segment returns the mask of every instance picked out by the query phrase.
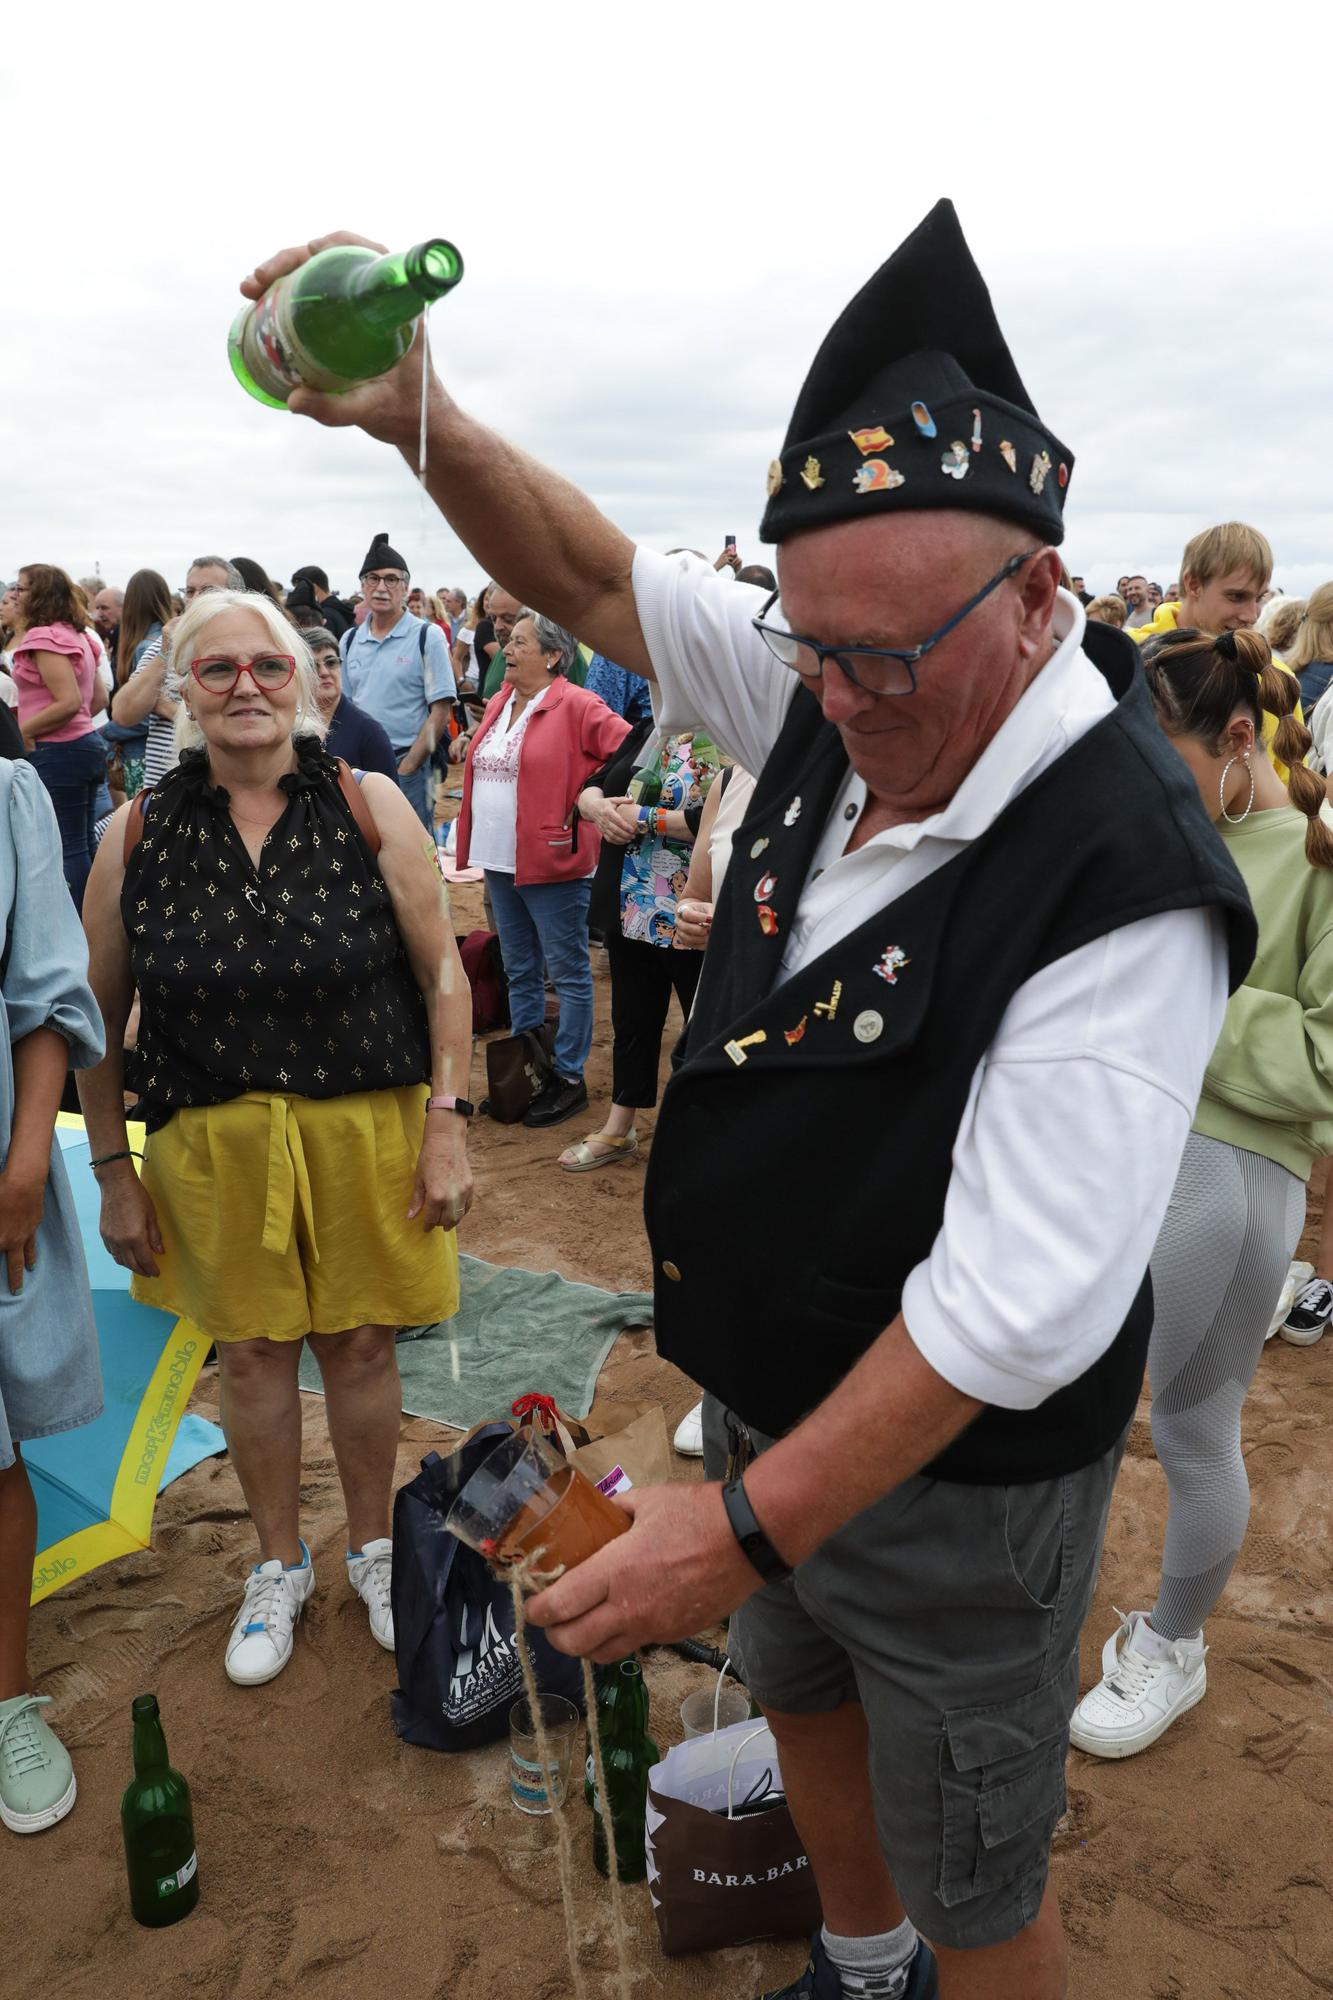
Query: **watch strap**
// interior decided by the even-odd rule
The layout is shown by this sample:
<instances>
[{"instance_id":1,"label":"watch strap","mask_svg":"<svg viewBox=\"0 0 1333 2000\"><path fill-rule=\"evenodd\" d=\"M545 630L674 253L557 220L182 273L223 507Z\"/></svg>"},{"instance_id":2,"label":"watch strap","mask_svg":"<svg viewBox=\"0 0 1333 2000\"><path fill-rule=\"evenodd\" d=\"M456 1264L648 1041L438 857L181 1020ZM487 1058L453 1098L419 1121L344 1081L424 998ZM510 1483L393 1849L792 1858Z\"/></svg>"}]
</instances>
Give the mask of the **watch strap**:
<instances>
[{"instance_id":1,"label":"watch strap","mask_svg":"<svg viewBox=\"0 0 1333 2000\"><path fill-rule=\"evenodd\" d=\"M739 1476L723 1484L722 1495L730 1527L743 1553L751 1565L766 1583L781 1582L792 1574L792 1567L786 1563L766 1536L755 1515L744 1488L743 1476Z\"/></svg>"},{"instance_id":2,"label":"watch strap","mask_svg":"<svg viewBox=\"0 0 1333 2000\"><path fill-rule=\"evenodd\" d=\"M440 1094L428 1097L426 1107L427 1111L436 1110L447 1110L456 1112L469 1120L474 1114L475 1107L470 1100L453 1094Z\"/></svg>"}]
</instances>

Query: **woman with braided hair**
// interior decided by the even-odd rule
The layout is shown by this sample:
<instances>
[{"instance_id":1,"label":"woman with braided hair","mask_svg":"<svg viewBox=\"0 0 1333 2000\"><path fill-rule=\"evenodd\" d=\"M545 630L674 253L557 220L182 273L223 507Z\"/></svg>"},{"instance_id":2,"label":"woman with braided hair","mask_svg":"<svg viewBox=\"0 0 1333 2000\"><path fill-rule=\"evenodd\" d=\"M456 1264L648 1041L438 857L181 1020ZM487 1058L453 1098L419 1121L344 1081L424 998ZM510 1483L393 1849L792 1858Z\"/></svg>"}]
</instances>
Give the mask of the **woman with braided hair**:
<instances>
[{"instance_id":1,"label":"woman with braided hair","mask_svg":"<svg viewBox=\"0 0 1333 2000\"><path fill-rule=\"evenodd\" d=\"M1259 927L1258 951L1249 975L1229 1003L1152 1263L1155 1315L1149 1354L1154 1446L1167 1478L1169 1498L1159 1593L1151 1613L1130 1613L1103 1649L1103 1680L1080 1701L1070 1729L1075 1746L1097 1755L1122 1758L1146 1748L1207 1691L1202 1624L1219 1599L1240 1551L1249 1512L1249 1489L1241 1448L1241 1410L1301 1228L1310 1166L1325 1151L1315 1134L1333 1115L1333 829L1320 817L1325 785L1303 762L1311 738L1295 714L1297 683L1273 664L1268 643L1250 629L1213 636L1175 630L1145 652L1145 673L1164 730L1190 770L1251 896ZM1263 745L1264 716L1278 719L1272 754L1289 767L1284 787Z\"/></svg>"}]
</instances>

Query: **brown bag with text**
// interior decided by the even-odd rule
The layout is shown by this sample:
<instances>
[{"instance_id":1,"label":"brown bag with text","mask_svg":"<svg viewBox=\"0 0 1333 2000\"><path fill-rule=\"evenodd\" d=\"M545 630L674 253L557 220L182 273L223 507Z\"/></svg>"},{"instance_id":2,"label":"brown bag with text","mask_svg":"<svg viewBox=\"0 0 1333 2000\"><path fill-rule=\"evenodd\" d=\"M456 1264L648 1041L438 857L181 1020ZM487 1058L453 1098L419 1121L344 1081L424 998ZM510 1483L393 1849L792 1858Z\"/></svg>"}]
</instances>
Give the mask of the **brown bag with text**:
<instances>
[{"instance_id":1,"label":"brown bag with text","mask_svg":"<svg viewBox=\"0 0 1333 2000\"><path fill-rule=\"evenodd\" d=\"M748 1721L674 1746L650 1773L646 1809L647 1880L664 1954L668 1957L749 1943L760 1938L807 1936L821 1923L820 1900L805 1851L781 1791L776 1745L766 1725Z\"/></svg>"}]
</instances>

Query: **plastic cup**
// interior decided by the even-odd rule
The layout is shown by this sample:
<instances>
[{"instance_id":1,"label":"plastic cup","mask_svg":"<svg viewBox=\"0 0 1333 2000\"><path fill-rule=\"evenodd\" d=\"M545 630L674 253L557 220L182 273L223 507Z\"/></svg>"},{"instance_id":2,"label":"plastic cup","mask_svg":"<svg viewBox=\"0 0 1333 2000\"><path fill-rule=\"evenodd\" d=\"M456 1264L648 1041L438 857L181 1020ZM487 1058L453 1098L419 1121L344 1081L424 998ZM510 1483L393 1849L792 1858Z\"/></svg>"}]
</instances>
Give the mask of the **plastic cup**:
<instances>
[{"instance_id":1,"label":"plastic cup","mask_svg":"<svg viewBox=\"0 0 1333 2000\"><path fill-rule=\"evenodd\" d=\"M680 1705L680 1717L686 1739L712 1735L715 1728L722 1729L750 1718L750 1700L747 1692L735 1687L724 1687L717 1697L717 1719L714 1723L715 1690L710 1688L693 1693Z\"/></svg>"},{"instance_id":2,"label":"plastic cup","mask_svg":"<svg viewBox=\"0 0 1333 2000\"><path fill-rule=\"evenodd\" d=\"M510 1789L512 1803L521 1811L533 1816L549 1814L555 1806L562 1806L569 1795L570 1776L580 1718L578 1708L570 1701L554 1694L540 1694L539 1698L541 1717L546 1734L549 1762L543 1766L529 1702L525 1696L514 1704L509 1715L511 1758Z\"/></svg>"},{"instance_id":3,"label":"plastic cup","mask_svg":"<svg viewBox=\"0 0 1333 2000\"><path fill-rule=\"evenodd\" d=\"M528 1564L537 1576L555 1574L574 1567L629 1527L630 1519L542 1437L522 1429L501 1442L475 1472L450 1509L445 1523L451 1532L495 1565Z\"/></svg>"}]
</instances>

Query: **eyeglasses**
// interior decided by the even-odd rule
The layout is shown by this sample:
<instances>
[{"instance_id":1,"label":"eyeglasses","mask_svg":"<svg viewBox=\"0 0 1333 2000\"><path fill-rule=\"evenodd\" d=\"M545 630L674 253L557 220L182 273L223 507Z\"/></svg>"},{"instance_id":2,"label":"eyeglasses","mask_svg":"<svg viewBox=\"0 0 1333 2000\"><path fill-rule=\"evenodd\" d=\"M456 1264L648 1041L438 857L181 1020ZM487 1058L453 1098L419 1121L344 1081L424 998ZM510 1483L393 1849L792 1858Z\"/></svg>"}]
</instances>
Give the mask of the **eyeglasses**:
<instances>
[{"instance_id":1,"label":"eyeglasses","mask_svg":"<svg viewBox=\"0 0 1333 2000\"><path fill-rule=\"evenodd\" d=\"M288 685L296 672L296 659L290 655L273 654L260 656L248 663L237 662L225 656L211 656L195 660L189 669L200 686L213 693L230 693L236 686L242 673L248 673L256 687L265 692L276 692Z\"/></svg>"},{"instance_id":2,"label":"eyeglasses","mask_svg":"<svg viewBox=\"0 0 1333 2000\"><path fill-rule=\"evenodd\" d=\"M399 573L389 572L370 572L363 575L360 581L372 587L381 584L388 586L402 585L407 583L407 577Z\"/></svg>"},{"instance_id":3,"label":"eyeglasses","mask_svg":"<svg viewBox=\"0 0 1333 2000\"><path fill-rule=\"evenodd\" d=\"M916 665L994 591L1041 550L1039 545L1011 558L977 593L925 640L911 649L896 649L828 646L795 635L784 627L766 623L766 616L779 601L779 593L774 591L752 623L777 661L809 680L822 680L825 660L834 659L848 679L864 691L878 695L907 695L917 691Z\"/></svg>"}]
</instances>

